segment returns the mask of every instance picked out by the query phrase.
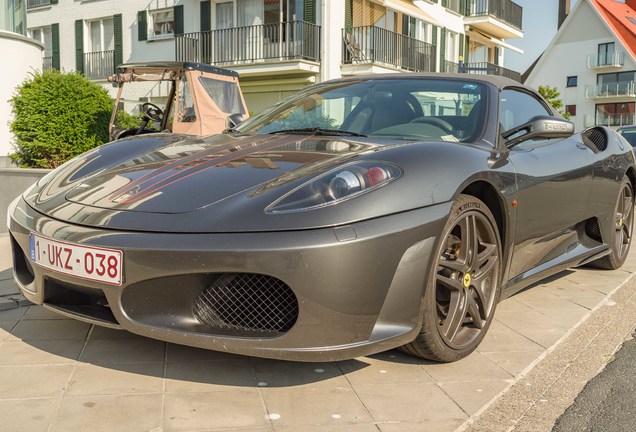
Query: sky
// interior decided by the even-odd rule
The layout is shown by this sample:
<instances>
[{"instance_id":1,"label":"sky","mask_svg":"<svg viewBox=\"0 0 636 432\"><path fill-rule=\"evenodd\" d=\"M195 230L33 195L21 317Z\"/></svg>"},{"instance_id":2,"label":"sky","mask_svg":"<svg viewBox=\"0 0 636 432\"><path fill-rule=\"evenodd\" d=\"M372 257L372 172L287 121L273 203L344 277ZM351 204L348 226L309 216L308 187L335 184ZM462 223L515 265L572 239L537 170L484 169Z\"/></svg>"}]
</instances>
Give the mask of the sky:
<instances>
[{"instance_id":1,"label":"sky","mask_svg":"<svg viewBox=\"0 0 636 432\"><path fill-rule=\"evenodd\" d=\"M523 73L536 59L543 51L551 41L557 30L558 8L559 0L513 0L523 7L523 19L522 24L524 35L522 39L508 39L507 42L514 46L523 50L525 54L518 54L510 50L506 50L504 65L507 68ZM573 9L578 0L571 0L570 8Z\"/></svg>"}]
</instances>

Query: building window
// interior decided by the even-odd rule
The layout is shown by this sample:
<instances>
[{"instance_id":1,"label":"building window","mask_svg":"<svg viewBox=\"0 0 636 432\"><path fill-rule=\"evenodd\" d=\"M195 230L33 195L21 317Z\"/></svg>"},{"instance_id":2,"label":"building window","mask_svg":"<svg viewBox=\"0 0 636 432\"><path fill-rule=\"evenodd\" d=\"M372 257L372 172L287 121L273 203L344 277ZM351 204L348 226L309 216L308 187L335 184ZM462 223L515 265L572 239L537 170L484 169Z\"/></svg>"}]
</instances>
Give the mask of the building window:
<instances>
[{"instance_id":1,"label":"building window","mask_svg":"<svg viewBox=\"0 0 636 432\"><path fill-rule=\"evenodd\" d=\"M578 79L578 77L576 76L568 76L567 79L567 87L577 87Z\"/></svg>"},{"instance_id":2,"label":"building window","mask_svg":"<svg viewBox=\"0 0 636 432\"><path fill-rule=\"evenodd\" d=\"M605 66L613 64L614 60L615 46L615 42L609 43L598 44L598 66Z\"/></svg>"},{"instance_id":3,"label":"building window","mask_svg":"<svg viewBox=\"0 0 636 432\"><path fill-rule=\"evenodd\" d=\"M576 116L576 105L566 105L565 108L565 112L566 112L571 116Z\"/></svg>"},{"instance_id":4,"label":"building window","mask_svg":"<svg viewBox=\"0 0 636 432\"><path fill-rule=\"evenodd\" d=\"M635 107L636 103L632 102L626 102L622 103L618 103L596 104L596 125L613 126L618 126L635 124Z\"/></svg>"},{"instance_id":5,"label":"building window","mask_svg":"<svg viewBox=\"0 0 636 432\"><path fill-rule=\"evenodd\" d=\"M152 29L151 34L151 38L161 38L173 36L175 26L174 21L174 8L166 9L150 11L150 24Z\"/></svg>"},{"instance_id":6,"label":"building window","mask_svg":"<svg viewBox=\"0 0 636 432\"><path fill-rule=\"evenodd\" d=\"M88 48L89 52L101 52L114 50L114 22L112 17L87 22L88 30Z\"/></svg>"}]
</instances>

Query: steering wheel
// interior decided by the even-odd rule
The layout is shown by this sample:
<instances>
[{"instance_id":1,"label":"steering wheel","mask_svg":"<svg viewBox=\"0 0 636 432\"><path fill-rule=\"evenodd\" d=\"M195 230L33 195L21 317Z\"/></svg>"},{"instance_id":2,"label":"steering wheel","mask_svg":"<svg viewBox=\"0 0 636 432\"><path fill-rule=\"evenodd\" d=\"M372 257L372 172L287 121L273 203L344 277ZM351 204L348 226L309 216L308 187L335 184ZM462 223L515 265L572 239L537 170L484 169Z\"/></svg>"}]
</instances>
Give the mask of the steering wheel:
<instances>
[{"instance_id":1,"label":"steering wheel","mask_svg":"<svg viewBox=\"0 0 636 432\"><path fill-rule=\"evenodd\" d=\"M141 110L147 118L156 122L161 122L162 120L163 112L159 106L149 102L142 104Z\"/></svg>"},{"instance_id":2,"label":"steering wheel","mask_svg":"<svg viewBox=\"0 0 636 432\"><path fill-rule=\"evenodd\" d=\"M448 133L454 133L454 128L451 124L444 120L434 117L419 117L411 121L411 123L424 123L433 125L439 128Z\"/></svg>"}]
</instances>

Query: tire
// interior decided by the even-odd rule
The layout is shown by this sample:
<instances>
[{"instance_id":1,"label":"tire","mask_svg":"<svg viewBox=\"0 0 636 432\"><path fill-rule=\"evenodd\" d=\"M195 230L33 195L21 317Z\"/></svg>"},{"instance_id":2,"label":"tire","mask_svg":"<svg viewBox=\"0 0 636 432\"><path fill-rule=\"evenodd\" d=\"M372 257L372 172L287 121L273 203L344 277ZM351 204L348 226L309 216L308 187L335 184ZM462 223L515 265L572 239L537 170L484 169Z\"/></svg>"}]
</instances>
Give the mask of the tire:
<instances>
[{"instance_id":1,"label":"tire","mask_svg":"<svg viewBox=\"0 0 636 432\"><path fill-rule=\"evenodd\" d=\"M624 263L627 257L630 248L633 230L634 214L634 189L629 179L626 175L622 181L620 190L614 210L613 228L611 237L608 242L611 247L611 253L601 258L590 263L589 265L596 268L612 270L620 268Z\"/></svg>"},{"instance_id":2,"label":"tire","mask_svg":"<svg viewBox=\"0 0 636 432\"><path fill-rule=\"evenodd\" d=\"M439 362L451 362L464 358L475 350L485 335L491 323L501 290L500 282L502 271L502 249L496 222L488 207L477 198L467 195L460 195L452 207L449 218L442 231L435 255L432 262L422 304L422 328L415 340L401 347L401 350L412 355Z\"/></svg>"}]
</instances>

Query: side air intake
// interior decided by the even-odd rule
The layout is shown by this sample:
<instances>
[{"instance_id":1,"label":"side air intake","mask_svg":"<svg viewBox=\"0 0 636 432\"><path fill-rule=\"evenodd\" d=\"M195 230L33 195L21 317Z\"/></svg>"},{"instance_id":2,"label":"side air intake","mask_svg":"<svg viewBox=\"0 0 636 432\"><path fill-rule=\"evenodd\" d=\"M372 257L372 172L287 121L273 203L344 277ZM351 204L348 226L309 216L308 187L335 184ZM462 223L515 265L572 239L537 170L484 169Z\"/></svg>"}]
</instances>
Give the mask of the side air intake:
<instances>
[{"instance_id":1,"label":"side air intake","mask_svg":"<svg viewBox=\"0 0 636 432\"><path fill-rule=\"evenodd\" d=\"M604 129L599 127L594 127L586 130L582 133L582 137L586 145L591 148L596 148L600 152L606 150L608 145L608 137Z\"/></svg>"}]
</instances>

